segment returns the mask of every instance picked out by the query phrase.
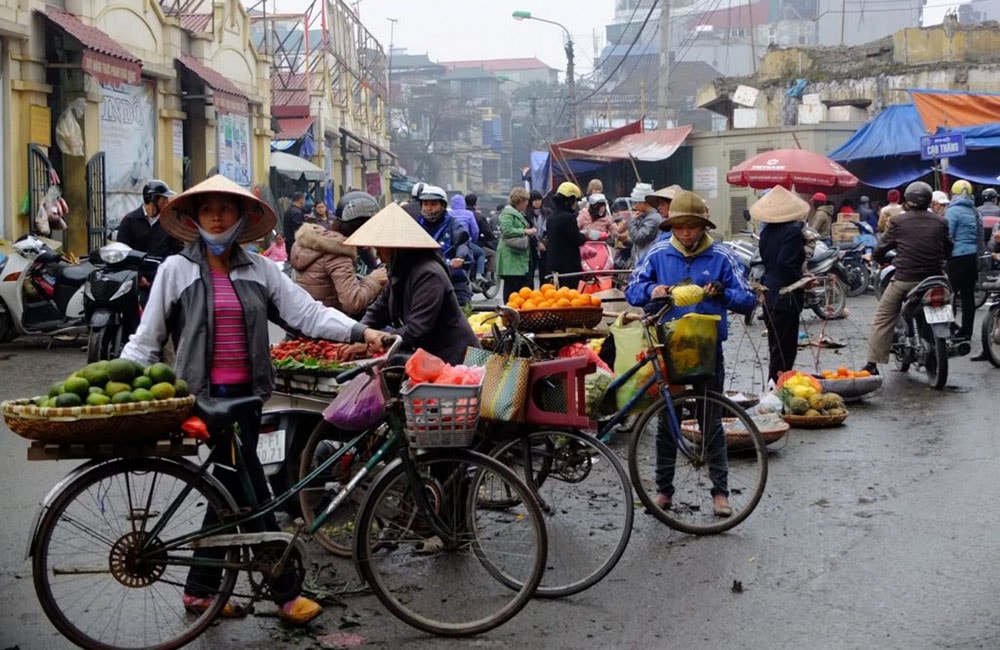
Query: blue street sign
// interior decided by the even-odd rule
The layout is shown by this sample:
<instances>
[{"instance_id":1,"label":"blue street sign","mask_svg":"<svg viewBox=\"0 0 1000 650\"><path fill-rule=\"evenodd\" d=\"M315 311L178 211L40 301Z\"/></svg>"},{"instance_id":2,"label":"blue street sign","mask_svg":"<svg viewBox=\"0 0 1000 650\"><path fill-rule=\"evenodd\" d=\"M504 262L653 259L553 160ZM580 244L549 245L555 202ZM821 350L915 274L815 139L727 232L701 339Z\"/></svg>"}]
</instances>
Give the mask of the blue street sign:
<instances>
[{"instance_id":1,"label":"blue street sign","mask_svg":"<svg viewBox=\"0 0 1000 650\"><path fill-rule=\"evenodd\" d=\"M967 153L964 140L964 135L960 133L944 133L928 136L921 137L921 159L926 160L940 158L945 158L963 156Z\"/></svg>"}]
</instances>

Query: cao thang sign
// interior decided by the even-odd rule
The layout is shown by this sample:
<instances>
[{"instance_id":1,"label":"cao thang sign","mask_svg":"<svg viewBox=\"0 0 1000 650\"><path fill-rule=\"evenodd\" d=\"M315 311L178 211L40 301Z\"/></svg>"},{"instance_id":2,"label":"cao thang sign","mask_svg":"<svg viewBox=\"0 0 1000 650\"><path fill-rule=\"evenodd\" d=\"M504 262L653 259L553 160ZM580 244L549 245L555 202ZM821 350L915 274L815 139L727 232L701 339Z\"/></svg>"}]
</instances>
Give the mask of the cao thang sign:
<instances>
[{"instance_id":1,"label":"cao thang sign","mask_svg":"<svg viewBox=\"0 0 1000 650\"><path fill-rule=\"evenodd\" d=\"M966 155L966 149L964 139L964 135L960 133L947 133L921 137L921 158L924 160L962 156Z\"/></svg>"}]
</instances>

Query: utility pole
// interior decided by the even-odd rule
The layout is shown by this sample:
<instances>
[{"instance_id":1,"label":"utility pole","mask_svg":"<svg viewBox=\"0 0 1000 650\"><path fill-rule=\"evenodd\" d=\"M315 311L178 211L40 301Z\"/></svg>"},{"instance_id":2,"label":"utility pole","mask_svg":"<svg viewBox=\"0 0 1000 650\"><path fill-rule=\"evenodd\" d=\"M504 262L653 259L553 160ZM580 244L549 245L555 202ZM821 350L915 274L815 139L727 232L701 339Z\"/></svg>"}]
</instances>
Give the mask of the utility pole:
<instances>
[{"instance_id":1,"label":"utility pole","mask_svg":"<svg viewBox=\"0 0 1000 650\"><path fill-rule=\"evenodd\" d=\"M669 13L670 5L669 0L660 0L660 22L659 39L660 59L657 100L657 129L663 129L667 128L669 112L668 108L669 98L668 88L670 69L670 26Z\"/></svg>"},{"instance_id":2,"label":"utility pole","mask_svg":"<svg viewBox=\"0 0 1000 650\"><path fill-rule=\"evenodd\" d=\"M578 131L575 80L574 57L574 45L570 33L566 29L566 42L565 49L567 57L567 63L566 76L568 99L568 105L573 137L577 138L579 135Z\"/></svg>"}]
</instances>

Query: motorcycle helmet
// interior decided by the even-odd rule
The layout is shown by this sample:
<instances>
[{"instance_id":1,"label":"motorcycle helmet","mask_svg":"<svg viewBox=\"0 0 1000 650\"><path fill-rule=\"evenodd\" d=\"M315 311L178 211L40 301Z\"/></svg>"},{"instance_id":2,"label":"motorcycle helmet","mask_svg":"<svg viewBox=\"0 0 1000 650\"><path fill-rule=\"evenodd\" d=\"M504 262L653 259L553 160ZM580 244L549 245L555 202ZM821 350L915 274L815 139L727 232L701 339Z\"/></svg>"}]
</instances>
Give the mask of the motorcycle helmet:
<instances>
[{"instance_id":1,"label":"motorcycle helmet","mask_svg":"<svg viewBox=\"0 0 1000 650\"><path fill-rule=\"evenodd\" d=\"M973 189L971 184L966 180L961 179L954 182L951 188L951 196L960 197L964 194L968 196L973 196Z\"/></svg>"},{"instance_id":2,"label":"motorcycle helmet","mask_svg":"<svg viewBox=\"0 0 1000 650\"><path fill-rule=\"evenodd\" d=\"M607 206L607 200L604 194L600 193L595 193L587 197L588 209L589 213L593 216L596 217L600 215L600 210L601 206Z\"/></svg>"},{"instance_id":3,"label":"motorcycle helmet","mask_svg":"<svg viewBox=\"0 0 1000 650\"><path fill-rule=\"evenodd\" d=\"M421 193L426 186L426 183L418 182L413 185L411 189L411 197L416 200L420 200L418 198Z\"/></svg>"},{"instance_id":4,"label":"motorcycle helmet","mask_svg":"<svg viewBox=\"0 0 1000 650\"><path fill-rule=\"evenodd\" d=\"M448 199L446 192L440 187L429 185L424 185L418 196L418 200L423 201L439 201L447 205Z\"/></svg>"},{"instance_id":5,"label":"motorcycle helmet","mask_svg":"<svg viewBox=\"0 0 1000 650\"><path fill-rule=\"evenodd\" d=\"M982 193L982 198L983 202L991 202L996 203L1000 197L996 189L992 188L986 188Z\"/></svg>"},{"instance_id":6,"label":"motorcycle helmet","mask_svg":"<svg viewBox=\"0 0 1000 650\"><path fill-rule=\"evenodd\" d=\"M364 219L372 217L378 212L380 208L375 198L365 192L359 191L352 191L342 196L337 206L335 213L336 218L343 222L349 222L358 219Z\"/></svg>"},{"instance_id":7,"label":"motorcycle helmet","mask_svg":"<svg viewBox=\"0 0 1000 650\"><path fill-rule=\"evenodd\" d=\"M170 198L176 195L163 180L153 179L146 183L142 190L143 200L145 204L152 203L156 198L161 197Z\"/></svg>"},{"instance_id":8,"label":"motorcycle helmet","mask_svg":"<svg viewBox=\"0 0 1000 650\"><path fill-rule=\"evenodd\" d=\"M567 198L572 198L576 200L580 199L582 195L580 189L576 184L567 181L560 184L556 192L556 196L559 196Z\"/></svg>"},{"instance_id":9,"label":"motorcycle helmet","mask_svg":"<svg viewBox=\"0 0 1000 650\"><path fill-rule=\"evenodd\" d=\"M916 181L909 184L905 189L903 196L904 200L912 209L919 210L927 210L930 205L933 191L930 185L922 181Z\"/></svg>"}]
</instances>

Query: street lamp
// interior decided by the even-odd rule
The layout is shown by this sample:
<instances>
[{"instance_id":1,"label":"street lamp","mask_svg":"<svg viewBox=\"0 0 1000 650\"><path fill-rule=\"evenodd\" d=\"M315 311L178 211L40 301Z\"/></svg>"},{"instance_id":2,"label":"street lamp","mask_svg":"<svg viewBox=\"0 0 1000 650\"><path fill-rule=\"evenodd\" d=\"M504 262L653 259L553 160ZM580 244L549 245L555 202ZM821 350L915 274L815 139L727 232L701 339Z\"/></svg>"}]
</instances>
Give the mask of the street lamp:
<instances>
[{"instance_id":1,"label":"street lamp","mask_svg":"<svg viewBox=\"0 0 1000 650\"><path fill-rule=\"evenodd\" d=\"M566 75L568 103L573 136L574 138L578 137L576 113L575 76L574 69L574 47L571 35L569 31L565 26L558 22L534 16L528 11L514 11L511 16L516 20L534 20L551 24L558 26L565 32L566 38L565 50L567 58L567 64Z\"/></svg>"}]
</instances>

